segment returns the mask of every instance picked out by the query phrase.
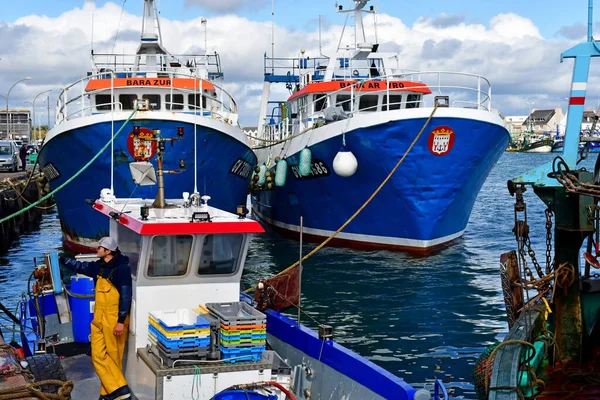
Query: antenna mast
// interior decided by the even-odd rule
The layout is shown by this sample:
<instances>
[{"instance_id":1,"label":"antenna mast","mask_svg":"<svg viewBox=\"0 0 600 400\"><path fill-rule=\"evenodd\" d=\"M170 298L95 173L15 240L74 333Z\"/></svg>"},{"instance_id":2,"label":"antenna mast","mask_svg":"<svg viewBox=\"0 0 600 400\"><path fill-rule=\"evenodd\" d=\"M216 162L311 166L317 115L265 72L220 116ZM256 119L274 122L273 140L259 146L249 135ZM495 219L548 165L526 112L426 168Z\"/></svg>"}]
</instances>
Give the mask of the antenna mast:
<instances>
[{"instance_id":1,"label":"antenna mast","mask_svg":"<svg viewBox=\"0 0 600 400\"><path fill-rule=\"evenodd\" d=\"M275 19L275 0L272 0L272 44L271 42L272 48L272 62L271 60L272 66L272 73L274 76L274 45Z\"/></svg>"},{"instance_id":2,"label":"antenna mast","mask_svg":"<svg viewBox=\"0 0 600 400\"><path fill-rule=\"evenodd\" d=\"M319 15L319 52L321 56L323 56L322 49L322 45L321 28L321 15Z\"/></svg>"}]
</instances>

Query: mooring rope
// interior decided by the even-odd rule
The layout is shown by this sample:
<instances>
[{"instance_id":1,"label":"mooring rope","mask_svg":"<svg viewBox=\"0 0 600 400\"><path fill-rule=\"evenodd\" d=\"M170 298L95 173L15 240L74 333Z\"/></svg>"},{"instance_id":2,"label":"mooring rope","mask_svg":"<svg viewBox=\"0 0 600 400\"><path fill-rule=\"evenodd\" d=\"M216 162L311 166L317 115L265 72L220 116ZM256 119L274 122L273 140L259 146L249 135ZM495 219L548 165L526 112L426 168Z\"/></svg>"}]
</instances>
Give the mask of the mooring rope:
<instances>
[{"instance_id":1,"label":"mooring rope","mask_svg":"<svg viewBox=\"0 0 600 400\"><path fill-rule=\"evenodd\" d=\"M416 144L430 122L438 108L438 105L436 104L430 115L417 135L407 150L400 159L388 175L379 186L372 194L354 214L337 230L314 249L301 259L302 263L309 258L329 243L334 238L349 224L354 220L381 190L390 179ZM275 275L273 277L281 275L294 268L300 264L300 261L296 261L294 264ZM256 286L246 289L245 294L256 290Z\"/></svg>"},{"instance_id":2,"label":"mooring rope","mask_svg":"<svg viewBox=\"0 0 600 400\"><path fill-rule=\"evenodd\" d=\"M4 218L0 219L0 224L1 224L37 206L49 198L69 184L88 168L108 147L121 132L127 124L133 117L137 113L137 109L134 109L127 119L123 123L119 129L104 146L103 148L99 150L95 156L69 179L52 191L37 201L22 209Z\"/></svg>"},{"instance_id":3,"label":"mooring rope","mask_svg":"<svg viewBox=\"0 0 600 400\"><path fill-rule=\"evenodd\" d=\"M22 192L19 192L19 191L13 182L9 179L5 181L8 182L16 193L18 194L18 197L14 199L9 199L5 197L4 198L5 200L12 201L18 201L20 198L28 204L33 204L22 195L29 184L28 182L24 187ZM56 204L55 203L49 206L35 206L35 208L43 210L49 210L53 208Z\"/></svg>"}]
</instances>

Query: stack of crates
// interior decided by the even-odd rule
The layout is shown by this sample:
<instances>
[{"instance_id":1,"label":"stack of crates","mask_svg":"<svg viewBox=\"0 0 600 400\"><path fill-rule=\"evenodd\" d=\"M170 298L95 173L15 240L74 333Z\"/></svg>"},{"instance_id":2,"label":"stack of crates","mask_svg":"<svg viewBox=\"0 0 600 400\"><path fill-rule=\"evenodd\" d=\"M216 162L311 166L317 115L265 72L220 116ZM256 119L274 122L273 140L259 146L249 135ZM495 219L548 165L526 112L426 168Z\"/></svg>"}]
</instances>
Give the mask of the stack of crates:
<instances>
[{"instance_id":1,"label":"stack of crates","mask_svg":"<svg viewBox=\"0 0 600 400\"><path fill-rule=\"evenodd\" d=\"M222 358L225 362L252 361L259 361L263 352L266 350L266 316L262 313L244 302L234 302L232 303L210 303L206 304L206 308L216 317L220 319L220 349L222 354Z\"/></svg>"},{"instance_id":2,"label":"stack of crates","mask_svg":"<svg viewBox=\"0 0 600 400\"><path fill-rule=\"evenodd\" d=\"M210 322L205 318L195 313L190 309L179 309L175 310L150 311L148 319L148 337L149 341L158 351L159 355L168 366L172 366L174 361L180 359L194 360L206 358L210 341Z\"/></svg>"}]
</instances>

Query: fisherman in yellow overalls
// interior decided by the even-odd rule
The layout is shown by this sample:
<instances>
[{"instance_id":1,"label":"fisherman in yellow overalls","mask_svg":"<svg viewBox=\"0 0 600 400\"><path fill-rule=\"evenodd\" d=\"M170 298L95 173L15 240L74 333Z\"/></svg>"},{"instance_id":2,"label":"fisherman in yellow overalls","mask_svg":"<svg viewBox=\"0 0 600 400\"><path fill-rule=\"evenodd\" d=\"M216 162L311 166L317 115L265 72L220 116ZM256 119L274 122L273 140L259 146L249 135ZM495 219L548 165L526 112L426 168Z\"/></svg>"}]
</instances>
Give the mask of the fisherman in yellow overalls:
<instances>
[{"instance_id":1,"label":"fisherman in yellow overalls","mask_svg":"<svg viewBox=\"0 0 600 400\"><path fill-rule=\"evenodd\" d=\"M100 239L97 255L101 260L92 262L81 262L74 260L60 257L60 262L73 271L94 278L96 286L94 317L91 326L91 340L92 360L97 374L101 381L100 396L99 400L123 400L131 398L131 392L122 371L122 364L124 349L128 334L129 318L129 312L132 296L132 281L128 258L120 253L115 240L109 237Z\"/></svg>"}]
</instances>

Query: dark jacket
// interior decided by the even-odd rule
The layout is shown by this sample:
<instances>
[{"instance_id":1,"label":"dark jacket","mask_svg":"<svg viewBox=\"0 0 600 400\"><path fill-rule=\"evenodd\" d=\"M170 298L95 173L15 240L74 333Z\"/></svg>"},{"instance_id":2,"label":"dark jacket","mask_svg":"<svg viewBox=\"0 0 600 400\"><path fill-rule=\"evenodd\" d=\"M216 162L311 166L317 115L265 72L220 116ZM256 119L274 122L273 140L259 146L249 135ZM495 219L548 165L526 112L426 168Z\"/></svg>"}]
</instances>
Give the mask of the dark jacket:
<instances>
[{"instance_id":1,"label":"dark jacket","mask_svg":"<svg viewBox=\"0 0 600 400\"><path fill-rule=\"evenodd\" d=\"M76 272L93 278L95 284L99 275L104 278L108 278L119 293L120 297L119 301L118 322L122 324L125 320L129 311L132 299L132 280L128 257L119 253L107 263L103 260L88 262L82 262L60 256L60 262L70 269Z\"/></svg>"},{"instance_id":2,"label":"dark jacket","mask_svg":"<svg viewBox=\"0 0 600 400\"><path fill-rule=\"evenodd\" d=\"M27 154L27 148L25 145L21 147L19 151L20 158L26 158Z\"/></svg>"}]
</instances>

